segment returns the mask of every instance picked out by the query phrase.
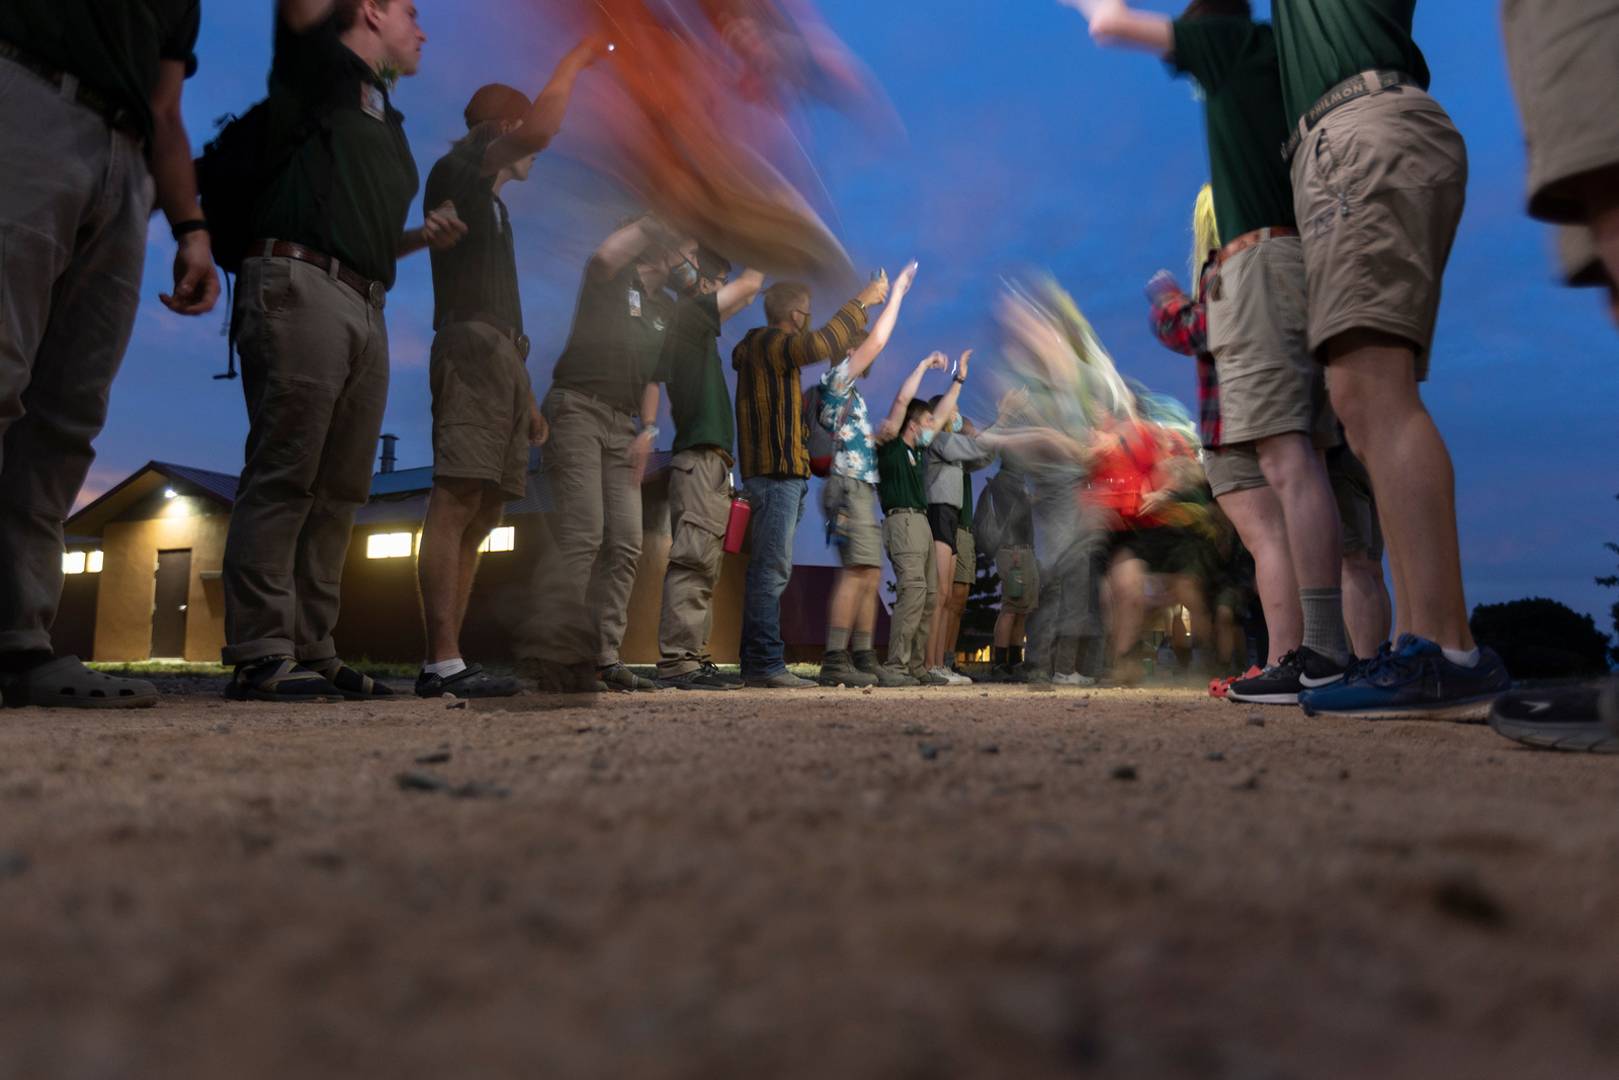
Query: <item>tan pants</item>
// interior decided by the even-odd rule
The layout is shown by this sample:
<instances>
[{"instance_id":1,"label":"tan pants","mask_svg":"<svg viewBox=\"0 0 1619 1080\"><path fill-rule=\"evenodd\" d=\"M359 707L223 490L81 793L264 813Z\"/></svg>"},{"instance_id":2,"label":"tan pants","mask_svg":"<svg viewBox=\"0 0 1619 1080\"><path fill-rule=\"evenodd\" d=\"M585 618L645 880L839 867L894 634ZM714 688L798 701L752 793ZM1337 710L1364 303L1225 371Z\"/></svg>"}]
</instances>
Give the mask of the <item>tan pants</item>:
<instances>
[{"instance_id":1,"label":"tan pants","mask_svg":"<svg viewBox=\"0 0 1619 1080\"><path fill-rule=\"evenodd\" d=\"M643 545L642 493L632 477L630 451L636 436L633 418L587 395L554 386L542 406L551 430L544 454L543 471L554 501L548 518L555 552L542 571L533 628L518 652L566 664L591 663L601 668L617 663L627 624L629 602Z\"/></svg>"},{"instance_id":2,"label":"tan pants","mask_svg":"<svg viewBox=\"0 0 1619 1080\"><path fill-rule=\"evenodd\" d=\"M50 634L62 589L63 522L72 509L94 457L92 442L103 430L110 390L130 337L138 307L153 186L137 140L110 130L101 118L22 66L0 59L0 435L4 446L0 471L0 652L50 650Z\"/></svg>"},{"instance_id":3,"label":"tan pants","mask_svg":"<svg viewBox=\"0 0 1619 1080\"><path fill-rule=\"evenodd\" d=\"M246 458L229 530L223 564L226 645L221 654L226 664L239 664L277 655L291 655L302 661L323 661L337 655L332 633L338 619L342 575L356 511L367 501L388 392L389 350L384 313L346 285L310 264L283 258L246 259L237 285L236 334L249 419Z\"/></svg>"},{"instance_id":4,"label":"tan pants","mask_svg":"<svg viewBox=\"0 0 1619 1080\"><path fill-rule=\"evenodd\" d=\"M707 647L712 625L712 597L724 560L723 541L731 504L731 468L720 452L712 449L691 449L675 454L671 464L669 495L672 541L664 584L659 636L661 676L673 677L690 673L712 659Z\"/></svg>"},{"instance_id":5,"label":"tan pants","mask_svg":"<svg viewBox=\"0 0 1619 1080\"><path fill-rule=\"evenodd\" d=\"M892 513L885 518L883 529L885 544L896 578L897 599L892 613L887 662L892 668L917 674L925 669L925 657L931 619L937 603L937 590L932 533L926 516L921 513Z\"/></svg>"}]
</instances>

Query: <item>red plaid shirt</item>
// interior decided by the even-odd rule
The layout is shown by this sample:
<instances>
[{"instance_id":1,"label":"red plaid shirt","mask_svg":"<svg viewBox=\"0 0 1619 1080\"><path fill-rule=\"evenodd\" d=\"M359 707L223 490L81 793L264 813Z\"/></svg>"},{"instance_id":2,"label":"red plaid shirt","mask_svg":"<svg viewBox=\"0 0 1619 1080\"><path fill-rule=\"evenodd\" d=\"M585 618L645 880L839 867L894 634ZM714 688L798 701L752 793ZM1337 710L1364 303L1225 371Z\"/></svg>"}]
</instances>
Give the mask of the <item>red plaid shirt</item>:
<instances>
[{"instance_id":1,"label":"red plaid shirt","mask_svg":"<svg viewBox=\"0 0 1619 1080\"><path fill-rule=\"evenodd\" d=\"M1155 291L1151 296L1151 316L1154 333L1163 345L1174 351L1195 357L1197 364L1200 438L1206 448L1221 447L1222 426L1219 383L1213 356L1208 350L1206 304L1216 268L1215 260L1211 257L1204 267L1198 287L1198 298L1195 302L1177 286Z\"/></svg>"}]
</instances>

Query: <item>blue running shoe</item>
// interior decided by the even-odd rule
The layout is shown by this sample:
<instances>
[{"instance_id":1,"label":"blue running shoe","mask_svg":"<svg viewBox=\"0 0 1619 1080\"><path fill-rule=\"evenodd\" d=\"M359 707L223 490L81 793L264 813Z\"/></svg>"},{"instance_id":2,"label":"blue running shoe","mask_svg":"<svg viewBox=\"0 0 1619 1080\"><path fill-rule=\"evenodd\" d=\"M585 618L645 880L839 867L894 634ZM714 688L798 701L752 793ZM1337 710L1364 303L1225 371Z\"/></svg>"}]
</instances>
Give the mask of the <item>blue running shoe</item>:
<instances>
[{"instance_id":1,"label":"blue running shoe","mask_svg":"<svg viewBox=\"0 0 1619 1080\"><path fill-rule=\"evenodd\" d=\"M1359 665L1338 684L1300 694L1299 703L1307 716L1325 715L1375 719L1413 718L1484 722L1495 699L1510 689L1511 680L1502 661L1494 651L1485 647L1476 666L1466 667L1450 662L1436 643L1410 634L1403 635L1390 651Z\"/></svg>"}]
</instances>

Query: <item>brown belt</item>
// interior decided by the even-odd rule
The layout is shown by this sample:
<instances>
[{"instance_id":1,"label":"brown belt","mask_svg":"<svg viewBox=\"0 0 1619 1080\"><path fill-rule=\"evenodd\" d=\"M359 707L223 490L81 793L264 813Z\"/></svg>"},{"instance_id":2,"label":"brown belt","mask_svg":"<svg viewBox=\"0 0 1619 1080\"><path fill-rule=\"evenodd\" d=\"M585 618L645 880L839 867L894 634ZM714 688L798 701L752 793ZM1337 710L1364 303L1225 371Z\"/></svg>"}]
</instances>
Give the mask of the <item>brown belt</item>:
<instances>
[{"instance_id":1,"label":"brown belt","mask_svg":"<svg viewBox=\"0 0 1619 1080\"><path fill-rule=\"evenodd\" d=\"M293 242L266 239L254 241L248 249L250 256L286 258L309 264L329 274L363 298L373 307L381 312L386 306L387 287L381 282L366 278L331 257Z\"/></svg>"},{"instance_id":2,"label":"brown belt","mask_svg":"<svg viewBox=\"0 0 1619 1080\"><path fill-rule=\"evenodd\" d=\"M1291 227L1267 227L1243 234L1221 248L1216 256L1216 265L1220 265L1239 254L1266 241L1276 238L1299 236L1299 229Z\"/></svg>"}]
</instances>

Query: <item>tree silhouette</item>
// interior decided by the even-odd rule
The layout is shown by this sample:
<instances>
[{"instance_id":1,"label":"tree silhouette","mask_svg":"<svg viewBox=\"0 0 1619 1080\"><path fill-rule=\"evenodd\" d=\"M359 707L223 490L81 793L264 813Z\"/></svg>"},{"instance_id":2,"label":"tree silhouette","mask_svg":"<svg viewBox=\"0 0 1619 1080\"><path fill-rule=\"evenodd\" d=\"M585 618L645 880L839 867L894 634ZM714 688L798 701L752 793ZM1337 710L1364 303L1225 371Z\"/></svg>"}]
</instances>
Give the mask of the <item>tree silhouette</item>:
<instances>
[{"instance_id":1,"label":"tree silhouette","mask_svg":"<svg viewBox=\"0 0 1619 1080\"><path fill-rule=\"evenodd\" d=\"M1619 602L1615 602L1611 612L1616 635L1616 639L1608 654L1609 661L1614 664L1619 664ZM1619 574L1596 578L1596 583L1604 587L1612 588L1619 587ZM1607 550L1616 556L1619 556L1619 543L1609 542L1604 545Z\"/></svg>"},{"instance_id":2,"label":"tree silhouette","mask_svg":"<svg viewBox=\"0 0 1619 1080\"><path fill-rule=\"evenodd\" d=\"M1551 599L1535 598L1476 607L1469 623L1478 642L1499 652L1509 671L1519 678L1567 678L1605 673L1608 668L1610 638L1598 630L1591 616L1578 613Z\"/></svg>"}]
</instances>

